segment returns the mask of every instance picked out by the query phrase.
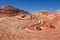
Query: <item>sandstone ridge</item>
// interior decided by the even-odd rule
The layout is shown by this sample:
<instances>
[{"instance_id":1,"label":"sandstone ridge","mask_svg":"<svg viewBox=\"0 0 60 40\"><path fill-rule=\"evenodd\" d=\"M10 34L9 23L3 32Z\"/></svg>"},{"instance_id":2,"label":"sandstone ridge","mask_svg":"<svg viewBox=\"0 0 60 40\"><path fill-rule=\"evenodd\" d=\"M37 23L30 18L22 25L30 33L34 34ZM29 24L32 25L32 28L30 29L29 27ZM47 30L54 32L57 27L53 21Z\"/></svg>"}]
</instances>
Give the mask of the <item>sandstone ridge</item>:
<instances>
[{"instance_id":1,"label":"sandstone ridge","mask_svg":"<svg viewBox=\"0 0 60 40\"><path fill-rule=\"evenodd\" d=\"M12 6L0 6L0 17L5 16L15 16L15 15L27 13L28 15L28 12L20 9L16 8Z\"/></svg>"}]
</instances>

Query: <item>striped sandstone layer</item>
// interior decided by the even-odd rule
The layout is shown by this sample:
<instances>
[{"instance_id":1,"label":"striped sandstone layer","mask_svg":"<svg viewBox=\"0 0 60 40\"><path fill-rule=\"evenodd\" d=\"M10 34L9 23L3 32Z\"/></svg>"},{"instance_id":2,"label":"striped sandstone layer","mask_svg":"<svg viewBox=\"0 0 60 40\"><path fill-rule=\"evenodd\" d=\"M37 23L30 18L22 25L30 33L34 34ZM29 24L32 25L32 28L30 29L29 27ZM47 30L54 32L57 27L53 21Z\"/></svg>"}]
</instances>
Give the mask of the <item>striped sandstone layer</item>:
<instances>
[{"instance_id":1,"label":"striped sandstone layer","mask_svg":"<svg viewBox=\"0 0 60 40\"><path fill-rule=\"evenodd\" d=\"M52 12L45 11L33 12L31 15L30 13L20 9L10 6L0 6L0 40L60 40L60 26L59 28L60 24L60 11Z\"/></svg>"}]
</instances>

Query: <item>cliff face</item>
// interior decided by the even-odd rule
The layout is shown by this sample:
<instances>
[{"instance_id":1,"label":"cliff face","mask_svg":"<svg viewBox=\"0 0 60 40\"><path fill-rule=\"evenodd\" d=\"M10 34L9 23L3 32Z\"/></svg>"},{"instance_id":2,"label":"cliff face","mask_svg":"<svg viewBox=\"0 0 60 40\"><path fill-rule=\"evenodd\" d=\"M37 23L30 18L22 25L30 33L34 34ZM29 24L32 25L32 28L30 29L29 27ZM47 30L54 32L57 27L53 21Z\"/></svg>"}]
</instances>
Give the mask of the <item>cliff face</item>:
<instances>
[{"instance_id":1,"label":"cliff face","mask_svg":"<svg viewBox=\"0 0 60 40\"><path fill-rule=\"evenodd\" d=\"M30 13L20 9L10 6L0 6L0 40L60 40L60 26L59 28L60 24L60 13L59 15L60 11L53 12L43 11L33 12L31 15Z\"/></svg>"}]
</instances>

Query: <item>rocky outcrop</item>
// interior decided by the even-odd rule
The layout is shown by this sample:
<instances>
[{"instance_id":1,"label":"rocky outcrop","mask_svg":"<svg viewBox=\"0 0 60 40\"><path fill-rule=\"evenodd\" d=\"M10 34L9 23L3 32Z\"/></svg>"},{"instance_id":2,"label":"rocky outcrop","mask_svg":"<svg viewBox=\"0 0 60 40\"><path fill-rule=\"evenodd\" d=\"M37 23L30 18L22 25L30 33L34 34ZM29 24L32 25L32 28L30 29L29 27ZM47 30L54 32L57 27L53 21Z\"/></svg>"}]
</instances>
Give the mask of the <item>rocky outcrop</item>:
<instances>
[{"instance_id":1,"label":"rocky outcrop","mask_svg":"<svg viewBox=\"0 0 60 40\"><path fill-rule=\"evenodd\" d=\"M0 6L0 15L5 16L5 15L10 16L14 16L20 14L24 14L25 12L25 14L29 12L27 12L25 11L11 6Z\"/></svg>"},{"instance_id":2,"label":"rocky outcrop","mask_svg":"<svg viewBox=\"0 0 60 40\"><path fill-rule=\"evenodd\" d=\"M20 9L10 6L0 6L0 40L60 40L60 13L59 15L60 11L53 12L43 11L33 12L31 15L30 13Z\"/></svg>"},{"instance_id":3,"label":"rocky outcrop","mask_svg":"<svg viewBox=\"0 0 60 40\"><path fill-rule=\"evenodd\" d=\"M25 40L25 37L22 36L25 35L24 33L24 29L36 24L39 24L37 20L34 15L30 14L30 13L20 9L10 6L1 6L0 9L0 40L11 40L9 39L14 40L20 40L24 39ZM18 37L20 37L21 35L21 38ZM3 34L4 34L4 35L3 36ZM14 35L15 35L15 36L14 37ZM2 38L1 39L1 37L2 37ZM9 37L9 38L8 39L8 37ZM16 37L16 38L15 39L15 37Z\"/></svg>"},{"instance_id":4,"label":"rocky outcrop","mask_svg":"<svg viewBox=\"0 0 60 40\"><path fill-rule=\"evenodd\" d=\"M60 25L60 11L50 12L47 11L46 13L45 11L40 12L42 11L34 12L32 14L35 15L38 18L39 21L41 19L43 20L42 25L31 26L34 28L38 26L38 28L36 28L35 30L38 29L42 31L37 31L37 33L35 32L32 33L36 35L35 37L37 36L36 40L39 40L40 39L40 40L60 40L60 38L59 38L60 36L58 36L60 31L59 30L60 28L59 25ZM41 36L45 36L41 38ZM56 35L54 35L55 33ZM48 36L48 35L50 35ZM38 35L38 36L37 35ZM56 39L55 39L56 38Z\"/></svg>"}]
</instances>

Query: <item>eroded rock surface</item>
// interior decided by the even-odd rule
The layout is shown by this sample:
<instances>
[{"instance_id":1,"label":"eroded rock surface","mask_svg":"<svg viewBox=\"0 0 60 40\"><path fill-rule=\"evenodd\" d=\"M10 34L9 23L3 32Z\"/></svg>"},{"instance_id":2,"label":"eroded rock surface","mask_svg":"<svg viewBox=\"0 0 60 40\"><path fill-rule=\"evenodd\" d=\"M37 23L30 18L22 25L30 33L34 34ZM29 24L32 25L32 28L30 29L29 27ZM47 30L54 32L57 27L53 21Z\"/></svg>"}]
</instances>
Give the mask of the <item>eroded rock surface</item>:
<instances>
[{"instance_id":1,"label":"eroded rock surface","mask_svg":"<svg viewBox=\"0 0 60 40\"><path fill-rule=\"evenodd\" d=\"M33 12L31 15L30 13L20 9L10 6L0 6L0 40L60 40L60 13L59 15L60 11L52 12L45 11Z\"/></svg>"},{"instance_id":2,"label":"eroded rock surface","mask_svg":"<svg viewBox=\"0 0 60 40\"><path fill-rule=\"evenodd\" d=\"M24 29L30 27L32 25L38 24L38 22L34 15L31 14L23 10L18 9L10 6L1 6L0 9L0 40L20 40L24 39L24 40L26 39L22 36L26 35L23 33L26 31L23 31ZM20 38L20 36L21 36L21 37ZM2 38L1 39L1 37L2 37ZM8 39L8 37L9 37L9 38Z\"/></svg>"}]
</instances>

